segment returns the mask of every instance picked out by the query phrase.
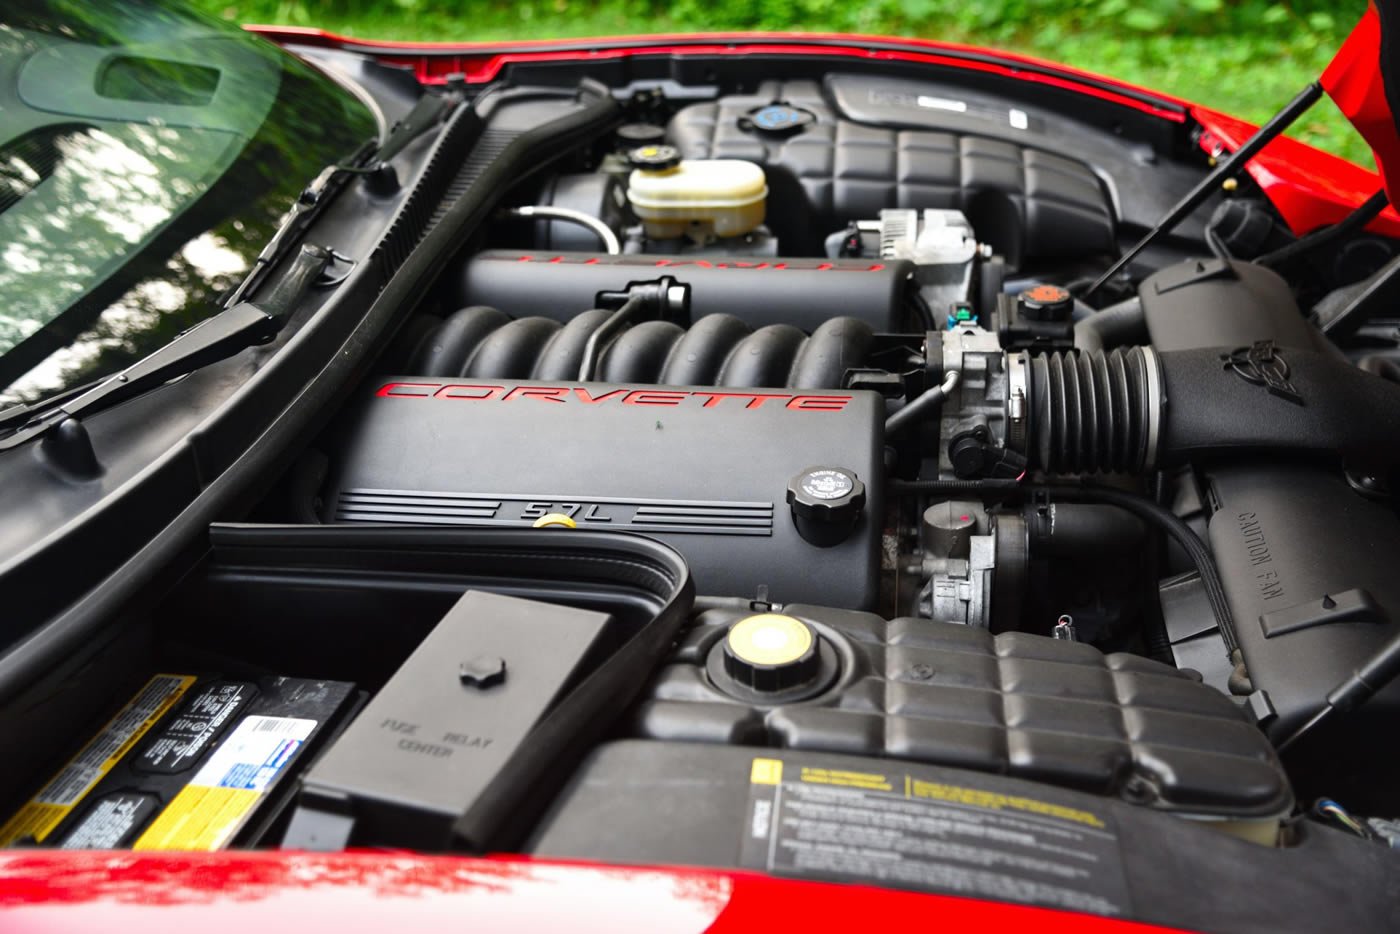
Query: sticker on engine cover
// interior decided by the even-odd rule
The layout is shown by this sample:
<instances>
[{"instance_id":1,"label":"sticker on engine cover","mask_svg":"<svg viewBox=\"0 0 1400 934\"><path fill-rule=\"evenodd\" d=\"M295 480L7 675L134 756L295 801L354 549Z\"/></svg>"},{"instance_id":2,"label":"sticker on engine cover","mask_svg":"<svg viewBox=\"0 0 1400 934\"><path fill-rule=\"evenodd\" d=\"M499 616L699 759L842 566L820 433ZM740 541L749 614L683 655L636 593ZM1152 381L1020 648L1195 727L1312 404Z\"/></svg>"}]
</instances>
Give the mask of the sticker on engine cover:
<instances>
[{"instance_id":1,"label":"sticker on engine cover","mask_svg":"<svg viewBox=\"0 0 1400 934\"><path fill-rule=\"evenodd\" d=\"M153 677L142 689L56 776L0 828L0 848L26 838L41 842L54 830L84 797L176 703L196 680L194 676L160 674Z\"/></svg>"},{"instance_id":2,"label":"sticker on engine cover","mask_svg":"<svg viewBox=\"0 0 1400 934\"><path fill-rule=\"evenodd\" d=\"M796 765L779 759L759 758L752 760L749 802L740 861L745 867L782 875L846 882L863 882L1113 916L1127 914L1130 901L1116 834L1107 813L1096 813L1045 800L976 787L925 781L900 772L881 774Z\"/></svg>"},{"instance_id":3,"label":"sticker on engine cover","mask_svg":"<svg viewBox=\"0 0 1400 934\"><path fill-rule=\"evenodd\" d=\"M132 847L136 850L215 850L225 846L318 725L316 720L289 717L246 716Z\"/></svg>"}]
</instances>

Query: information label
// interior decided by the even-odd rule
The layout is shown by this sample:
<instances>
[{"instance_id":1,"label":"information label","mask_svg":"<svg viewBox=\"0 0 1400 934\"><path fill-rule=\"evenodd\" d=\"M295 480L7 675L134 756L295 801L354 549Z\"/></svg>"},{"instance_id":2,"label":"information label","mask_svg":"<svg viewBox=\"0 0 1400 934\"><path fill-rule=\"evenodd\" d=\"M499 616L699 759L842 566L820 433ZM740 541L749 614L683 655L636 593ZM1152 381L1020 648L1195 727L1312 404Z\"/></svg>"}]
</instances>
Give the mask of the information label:
<instances>
[{"instance_id":1,"label":"information label","mask_svg":"<svg viewBox=\"0 0 1400 934\"><path fill-rule=\"evenodd\" d=\"M900 771L887 774L847 771L761 758L753 760L741 862L744 866L779 875L876 884L1115 916L1130 911L1129 891L1121 866L1118 840L1108 813L1069 806L1053 792L1030 797L1007 792L995 780L964 786L921 780Z\"/></svg>"}]
</instances>

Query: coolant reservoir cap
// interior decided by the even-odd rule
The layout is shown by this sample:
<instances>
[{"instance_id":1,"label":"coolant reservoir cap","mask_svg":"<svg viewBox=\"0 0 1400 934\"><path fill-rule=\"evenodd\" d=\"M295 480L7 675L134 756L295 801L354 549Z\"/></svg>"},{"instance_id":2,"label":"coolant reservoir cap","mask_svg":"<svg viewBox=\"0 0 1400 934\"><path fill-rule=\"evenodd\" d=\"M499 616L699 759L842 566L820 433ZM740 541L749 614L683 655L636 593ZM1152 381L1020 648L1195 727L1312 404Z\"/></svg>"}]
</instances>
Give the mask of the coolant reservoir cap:
<instances>
[{"instance_id":1,"label":"coolant reservoir cap","mask_svg":"<svg viewBox=\"0 0 1400 934\"><path fill-rule=\"evenodd\" d=\"M724 671L738 683L758 691L785 691L811 682L820 672L817 635L810 626L798 619L782 614L769 613L746 617L731 626L723 644Z\"/></svg>"},{"instance_id":2,"label":"coolant reservoir cap","mask_svg":"<svg viewBox=\"0 0 1400 934\"><path fill-rule=\"evenodd\" d=\"M816 121L815 115L809 111L783 103L776 103L751 109L739 119L739 128L776 136L783 136L799 132Z\"/></svg>"},{"instance_id":3,"label":"coolant reservoir cap","mask_svg":"<svg viewBox=\"0 0 1400 934\"><path fill-rule=\"evenodd\" d=\"M1029 319L1041 321L1067 321L1073 310L1073 296L1067 289L1053 284L1039 284L1020 293L1018 297L1018 304L1023 315Z\"/></svg>"},{"instance_id":4,"label":"coolant reservoir cap","mask_svg":"<svg viewBox=\"0 0 1400 934\"><path fill-rule=\"evenodd\" d=\"M855 527L866 500L865 486L854 472L838 467L814 466L806 469L789 481L786 497L799 533L809 542L826 548L845 539Z\"/></svg>"}]
</instances>

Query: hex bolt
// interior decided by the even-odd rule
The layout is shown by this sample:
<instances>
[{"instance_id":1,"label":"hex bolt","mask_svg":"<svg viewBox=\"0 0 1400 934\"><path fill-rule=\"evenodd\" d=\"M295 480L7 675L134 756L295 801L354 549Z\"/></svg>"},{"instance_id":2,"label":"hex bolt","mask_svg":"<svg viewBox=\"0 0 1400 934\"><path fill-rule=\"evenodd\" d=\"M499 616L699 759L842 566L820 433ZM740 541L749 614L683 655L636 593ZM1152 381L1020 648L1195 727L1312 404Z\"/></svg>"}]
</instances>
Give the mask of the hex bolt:
<instances>
[{"instance_id":1,"label":"hex bolt","mask_svg":"<svg viewBox=\"0 0 1400 934\"><path fill-rule=\"evenodd\" d=\"M463 662L459 666L459 679L465 685L484 689L504 682L506 674L506 663L504 659L494 656L480 655Z\"/></svg>"}]
</instances>

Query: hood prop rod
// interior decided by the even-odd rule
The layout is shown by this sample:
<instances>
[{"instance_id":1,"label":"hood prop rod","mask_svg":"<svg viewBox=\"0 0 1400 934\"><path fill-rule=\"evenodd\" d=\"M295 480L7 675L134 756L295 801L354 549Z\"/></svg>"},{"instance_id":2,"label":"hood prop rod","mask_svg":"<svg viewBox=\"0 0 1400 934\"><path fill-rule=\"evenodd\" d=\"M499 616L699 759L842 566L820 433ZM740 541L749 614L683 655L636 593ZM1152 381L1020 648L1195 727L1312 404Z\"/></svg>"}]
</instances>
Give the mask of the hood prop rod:
<instances>
[{"instance_id":1,"label":"hood prop rod","mask_svg":"<svg viewBox=\"0 0 1400 934\"><path fill-rule=\"evenodd\" d=\"M1170 231L1208 199L1226 179L1235 175L1270 142L1280 135L1322 97L1323 91L1321 84L1315 81L1306 86L1297 96L1206 176L1165 215L1141 240L1125 253L1079 297L1087 299L1125 268L1132 260L1162 235Z\"/></svg>"}]
</instances>

